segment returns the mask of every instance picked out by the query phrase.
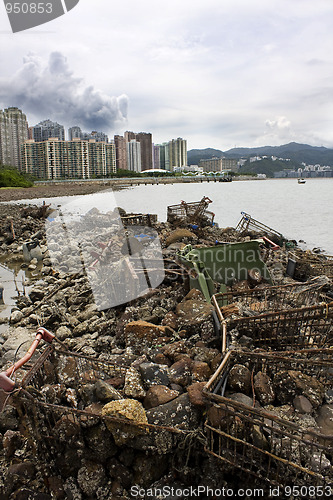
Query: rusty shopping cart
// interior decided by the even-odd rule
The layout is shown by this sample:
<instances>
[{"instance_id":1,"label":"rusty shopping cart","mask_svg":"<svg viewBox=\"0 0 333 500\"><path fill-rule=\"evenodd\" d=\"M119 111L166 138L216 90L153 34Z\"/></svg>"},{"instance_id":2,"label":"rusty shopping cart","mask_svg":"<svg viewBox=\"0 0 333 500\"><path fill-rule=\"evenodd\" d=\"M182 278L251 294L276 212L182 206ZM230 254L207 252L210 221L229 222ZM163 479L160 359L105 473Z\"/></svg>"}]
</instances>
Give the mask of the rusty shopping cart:
<instances>
[{"instance_id":1,"label":"rusty shopping cart","mask_svg":"<svg viewBox=\"0 0 333 500\"><path fill-rule=\"evenodd\" d=\"M249 214L245 212L241 212L242 216L236 227L236 231L242 234L251 231L258 233L262 235L268 235L271 240L272 240L280 246L282 246L283 242L287 241L285 237L281 233L261 222L255 219Z\"/></svg>"},{"instance_id":2,"label":"rusty shopping cart","mask_svg":"<svg viewBox=\"0 0 333 500\"><path fill-rule=\"evenodd\" d=\"M0 374L0 388L7 392L7 403L15 407L20 417L20 424L31 441L34 453L42 465L42 474L46 477L56 472L67 476L77 470L85 458L103 464L114 454L116 450L134 440L140 440L138 446L149 450L172 449L191 432L187 429L183 429L181 425L156 425L156 416L152 423L139 401L127 397L122 389L126 372L129 368L130 360L127 365L121 355L112 355L112 361L106 361L77 353L69 352L61 342L56 342L54 335L43 328L38 328L36 339L26 355L17 363ZM114 400L96 397L97 391L104 381L115 394ZM42 339L50 345L43 345L41 354L28 370L23 370ZM21 367L17 381L13 380L14 373Z\"/></svg>"},{"instance_id":3,"label":"rusty shopping cart","mask_svg":"<svg viewBox=\"0 0 333 500\"><path fill-rule=\"evenodd\" d=\"M265 483L280 485L331 485L333 478L333 436L319 426L314 430L315 419L293 410L294 398L301 393L311 400L315 413L325 401L325 391L332 388L333 381L332 364L332 350L308 350L290 357L287 353L273 354L236 351L229 351L218 369L206 385L204 392L211 403L205 425L208 443L206 449L209 454L222 461L224 469L238 470ZM228 377L231 369L236 366L244 365L252 375L252 388L248 397L243 394L239 398L229 386ZM273 388L269 406L262 407L259 403L255 377L259 374L265 376Z\"/></svg>"},{"instance_id":4,"label":"rusty shopping cart","mask_svg":"<svg viewBox=\"0 0 333 500\"><path fill-rule=\"evenodd\" d=\"M321 286L315 280L305 283L300 283L288 285L265 287L260 287L249 290L236 292L232 291L213 295L212 301L221 324L225 336L233 330L239 337L243 335L251 338L256 347L276 350L332 347L333 343L333 304L323 291L325 285ZM222 339L225 345L227 339Z\"/></svg>"},{"instance_id":5,"label":"rusty shopping cart","mask_svg":"<svg viewBox=\"0 0 333 500\"><path fill-rule=\"evenodd\" d=\"M196 202L187 202L183 201L179 204L175 205L171 205L167 207L167 221L172 224L179 225L183 223L203 225L213 225L215 214L212 212L207 210L207 208L212 201L207 197L203 197L200 201Z\"/></svg>"}]
</instances>

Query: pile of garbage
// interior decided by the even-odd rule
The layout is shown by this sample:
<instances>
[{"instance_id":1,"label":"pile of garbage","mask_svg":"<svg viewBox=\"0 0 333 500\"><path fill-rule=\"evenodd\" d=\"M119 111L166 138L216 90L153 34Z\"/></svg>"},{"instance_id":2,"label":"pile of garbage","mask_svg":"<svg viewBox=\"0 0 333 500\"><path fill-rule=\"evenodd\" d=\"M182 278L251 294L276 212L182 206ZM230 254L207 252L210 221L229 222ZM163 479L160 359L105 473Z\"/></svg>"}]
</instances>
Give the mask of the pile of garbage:
<instances>
[{"instance_id":1,"label":"pile of garbage","mask_svg":"<svg viewBox=\"0 0 333 500\"><path fill-rule=\"evenodd\" d=\"M37 353L32 358L28 368L35 367L34 375L25 386L21 379L27 370L17 370L16 385L25 389L11 394L0 391L0 467L0 498L66 498L129 499L133 484L145 488L160 488L169 484L180 486L206 484L211 487L238 483L237 473L223 475L220 462L204 450L207 443L205 424L207 410L212 414L214 406L205 389L224 358L221 324L210 298L218 292L236 293L274 285L289 285L302 275L303 281L313 278L313 259L323 263L328 259L284 244L273 249L267 233L240 232L232 228L220 228L207 217L191 220L159 222L153 217L141 217L150 225L140 229L129 220L141 215L118 210L123 221L127 218L126 231L113 229L120 223L114 213L103 214L97 209L89 212L81 223L79 252L73 243L69 225L53 227L60 237L50 249L45 228L46 211L39 220L25 210L9 216L1 228L0 251L8 260L40 270L28 292L19 296L9 318L10 329L2 336L0 370L5 370L27 350L40 326L52 331L60 342L37 368ZM299 421L305 413L310 427L327 418L326 413L332 411L332 388L326 387L310 394L300 389L289 395L290 379L276 376L266 385L273 388L274 398L268 401L264 393L256 392L256 405L266 406L278 401L280 406L270 411L283 412ZM232 269L232 277L225 282L207 265L206 256L234 244L254 247L262 262L261 272L251 268L238 274L236 263ZM238 363L228 378L227 391L242 392L241 398L251 398L252 384L256 391L259 374ZM107 277L120 260L127 268L122 267L106 298ZM204 260L205 271L199 281L196 266L186 256L195 254ZM115 302L118 287L124 284L128 301ZM291 253L297 261L292 277L286 273ZM333 292L332 282L327 278L321 278L326 295ZM100 227L98 238L91 237L91 227ZM308 270L302 265L298 274L298 261L309 261ZM306 397L310 403L303 413ZM161 281L153 287L154 279ZM267 436L259 436L263 443ZM315 399L320 392L320 402Z\"/></svg>"}]
</instances>

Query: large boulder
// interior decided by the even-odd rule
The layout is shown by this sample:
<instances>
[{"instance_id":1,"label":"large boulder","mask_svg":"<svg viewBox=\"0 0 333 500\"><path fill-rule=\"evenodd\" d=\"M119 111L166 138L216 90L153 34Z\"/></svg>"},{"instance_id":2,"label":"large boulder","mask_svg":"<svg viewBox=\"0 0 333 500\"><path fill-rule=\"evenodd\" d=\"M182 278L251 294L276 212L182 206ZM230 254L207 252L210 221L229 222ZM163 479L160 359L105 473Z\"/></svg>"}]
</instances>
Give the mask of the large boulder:
<instances>
[{"instance_id":1,"label":"large boulder","mask_svg":"<svg viewBox=\"0 0 333 500\"><path fill-rule=\"evenodd\" d=\"M179 396L179 392L171 389L163 385L155 385L150 387L143 402L144 407L147 409L153 408L167 403Z\"/></svg>"},{"instance_id":2,"label":"large boulder","mask_svg":"<svg viewBox=\"0 0 333 500\"><path fill-rule=\"evenodd\" d=\"M108 403L102 408L102 417L110 417L114 419L114 422L112 419L106 418L106 425L113 436L117 446L122 446L129 440L143 433L148 432L148 428L143 426L148 423L145 411L142 405L139 401L132 399L124 399L116 401L112 401ZM124 423L118 421L123 419Z\"/></svg>"},{"instance_id":3,"label":"large boulder","mask_svg":"<svg viewBox=\"0 0 333 500\"><path fill-rule=\"evenodd\" d=\"M159 337L167 336L170 330L167 326L154 325L156 324L141 320L128 322L124 329L126 344L129 346L139 346L143 344L150 344Z\"/></svg>"}]
</instances>

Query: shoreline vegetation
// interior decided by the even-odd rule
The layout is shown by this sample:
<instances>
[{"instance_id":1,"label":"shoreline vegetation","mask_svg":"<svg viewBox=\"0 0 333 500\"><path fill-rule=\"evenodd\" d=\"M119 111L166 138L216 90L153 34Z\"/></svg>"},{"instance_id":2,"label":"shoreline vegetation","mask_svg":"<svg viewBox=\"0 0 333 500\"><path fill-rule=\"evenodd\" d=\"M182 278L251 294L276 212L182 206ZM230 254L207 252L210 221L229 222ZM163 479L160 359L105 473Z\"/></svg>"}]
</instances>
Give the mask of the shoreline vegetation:
<instances>
[{"instance_id":1,"label":"shoreline vegetation","mask_svg":"<svg viewBox=\"0 0 333 500\"><path fill-rule=\"evenodd\" d=\"M20 172L14 167L0 165L0 188L14 187L18 187L25 188L32 187L34 183L32 178L28 175Z\"/></svg>"}]
</instances>

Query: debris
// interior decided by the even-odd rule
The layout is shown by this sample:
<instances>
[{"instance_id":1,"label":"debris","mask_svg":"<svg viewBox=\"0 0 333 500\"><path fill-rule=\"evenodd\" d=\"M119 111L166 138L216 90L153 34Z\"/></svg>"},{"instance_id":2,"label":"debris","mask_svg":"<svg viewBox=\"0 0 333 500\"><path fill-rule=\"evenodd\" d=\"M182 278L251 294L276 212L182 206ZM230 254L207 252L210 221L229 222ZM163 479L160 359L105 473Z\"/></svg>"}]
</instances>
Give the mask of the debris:
<instances>
[{"instance_id":1,"label":"debris","mask_svg":"<svg viewBox=\"0 0 333 500\"><path fill-rule=\"evenodd\" d=\"M27 369L17 371L16 386L22 388L19 393L0 393L1 404L6 403L0 418L0 457L7 470L11 465L29 462L36 468L32 474L14 473L16 484L3 486L0 472L0 494L8 498L20 490L58 498L126 498L134 481L146 487L172 481L195 485L205 470L210 487L217 479L238 485L246 469L260 485L289 484L310 485L314 477L318 484L327 484L332 472L331 414L332 392L330 357L320 347L332 346L332 313L333 287L329 275L331 259L321 254L289 247L286 241L276 250L274 233L249 229L245 232L213 225L214 215L207 210L210 201L204 199L204 203L180 204L166 224L147 214L127 214L124 210L103 214L97 209L91 210L85 219L103 230L93 242L88 224L82 234L90 274L109 265L120 256L128 262L119 275L130 291L134 282L151 277L157 263L152 257L144 268L137 254L148 248L158 235L161 246L160 255L165 268L164 280L144 293L113 307L99 308L94 300L106 285L106 277L100 272L100 287L94 297L84 266L71 275L68 266L74 258L62 240L54 249L62 264L56 266L46 246L44 220L12 213L0 224L0 250L5 258L23 264L23 244L36 241L41 251L42 272L35 270L38 282L19 296L11 315L18 320L0 338L1 365L5 371L19 356L15 352L20 343L31 339L31 329L40 324L47 325L64 345L58 349L39 347L42 356L38 362L35 353ZM127 233L127 238L109 237L108 224L115 226L120 216ZM294 280L286 272L289 258L295 261ZM306 347L304 366L302 356L290 348ZM11 233L10 219L15 227L15 242ZM138 221L147 227L134 227Z\"/></svg>"}]
</instances>

